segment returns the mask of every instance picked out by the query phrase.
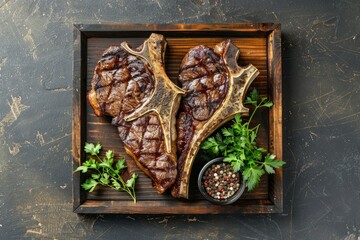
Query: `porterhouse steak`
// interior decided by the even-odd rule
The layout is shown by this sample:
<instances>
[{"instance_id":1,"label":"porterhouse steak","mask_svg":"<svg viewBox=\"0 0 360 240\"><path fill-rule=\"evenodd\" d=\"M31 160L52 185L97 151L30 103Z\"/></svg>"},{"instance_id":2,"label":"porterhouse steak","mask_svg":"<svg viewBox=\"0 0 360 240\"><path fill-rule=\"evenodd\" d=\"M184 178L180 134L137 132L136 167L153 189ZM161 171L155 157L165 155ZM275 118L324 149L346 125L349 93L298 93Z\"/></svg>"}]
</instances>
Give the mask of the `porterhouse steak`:
<instances>
[{"instance_id":1,"label":"porterhouse steak","mask_svg":"<svg viewBox=\"0 0 360 240\"><path fill-rule=\"evenodd\" d=\"M164 55L166 44L164 37L158 34L153 34L138 49L131 49L126 42L118 46L112 46L103 53L101 60L97 63L91 83L91 89L87 95L88 100L96 115L101 116L105 115L113 117L112 124L118 128L119 135L124 144L125 150L135 161L139 168L152 179L156 189L160 194L172 186L177 175L177 165L175 147L176 134L175 129L175 115L179 105L182 90L177 88L166 76L164 68ZM156 105L165 106L165 110L157 107Z\"/></svg>"},{"instance_id":2,"label":"porterhouse steak","mask_svg":"<svg viewBox=\"0 0 360 240\"><path fill-rule=\"evenodd\" d=\"M237 65L237 59L239 54L239 50L229 39L216 45L214 49L202 45L195 47L188 52L181 63L179 76L178 79L186 93L181 102L179 116L177 120L177 131L178 135L177 148L179 158L178 161L178 177L172 189L172 196L180 198L188 198L188 194L190 175L195 156L199 149L201 142L214 131L227 121L232 118L238 113L244 114L248 114L248 109L243 106L242 102L248 87L252 81L259 73L257 69L252 65L242 68Z\"/></svg>"}]
</instances>

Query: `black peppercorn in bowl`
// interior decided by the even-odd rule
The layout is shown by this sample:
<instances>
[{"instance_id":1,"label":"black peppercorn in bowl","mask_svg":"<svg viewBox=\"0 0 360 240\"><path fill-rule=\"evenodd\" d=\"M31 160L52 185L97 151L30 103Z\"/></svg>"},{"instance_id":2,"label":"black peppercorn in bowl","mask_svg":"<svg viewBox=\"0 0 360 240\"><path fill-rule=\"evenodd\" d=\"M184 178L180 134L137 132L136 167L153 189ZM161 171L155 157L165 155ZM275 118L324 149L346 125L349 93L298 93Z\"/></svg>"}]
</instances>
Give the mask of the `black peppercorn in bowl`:
<instances>
[{"instance_id":1,"label":"black peppercorn in bowl","mask_svg":"<svg viewBox=\"0 0 360 240\"><path fill-rule=\"evenodd\" d=\"M245 186L241 172L234 172L232 167L230 163L223 162L224 157L220 157L212 160L207 163L201 170L198 177L198 187L201 193L205 199L212 203L220 205L228 205L233 203L237 201L241 196L245 190Z\"/></svg>"}]
</instances>

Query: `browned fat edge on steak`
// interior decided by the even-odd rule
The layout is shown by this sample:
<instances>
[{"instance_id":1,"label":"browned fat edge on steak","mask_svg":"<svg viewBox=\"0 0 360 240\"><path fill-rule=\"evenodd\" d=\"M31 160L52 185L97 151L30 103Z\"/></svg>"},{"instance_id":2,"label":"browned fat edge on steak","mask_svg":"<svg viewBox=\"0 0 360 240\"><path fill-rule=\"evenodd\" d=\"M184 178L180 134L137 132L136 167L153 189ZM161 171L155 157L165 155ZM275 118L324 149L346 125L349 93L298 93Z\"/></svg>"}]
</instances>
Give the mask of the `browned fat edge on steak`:
<instances>
[{"instance_id":1,"label":"browned fat edge on steak","mask_svg":"<svg viewBox=\"0 0 360 240\"><path fill-rule=\"evenodd\" d=\"M258 71L254 66L250 65L244 69L239 67L236 61L239 53L238 49L229 39L216 45L214 49L201 45L193 48L187 53L182 62L178 79L186 93L181 102L179 116L177 123L178 140L177 145L179 159L178 160L178 177L172 189L172 196L179 198L188 198L188 192L191 169L196 155L203 140L228 120L234 117L236 113L247 114L249 109L243 107L242 102L245 93L252 80L258 75Z\"/></svg>"},{"instance_id":2,"label":"browned fat edge on steak","mask_svg":"<svg viewBox=\"0 0 360 240\"><path fill-rule=\"evenodd\" d=\"M220 53L216 53L212 48L201 45L192 49L187 53L182 62L180 67L180 71L178 79L186 93L181 102L179 116L177 120L177 132L178 134L177 147L179 159L178 160L178 172L180 173L184 171L183 167L189 150L190 144L195 132L200 130L206 121L211 117L225 97L227 90L229 77L223 60ZM178 177L172 191L173 197L180 197L180 186L182 179Z\"/></svg>"},{"instance_id":3,"label":"browned fat edge on steak","mask_svg":"<svg viewBox=\"0 0 360 240\"><path fill-rule=\"evenodd\" d=\"M153 184L159 193L163 193L167 189L174 183L177 173L176 153L167 153L164 149L164 135L160 124L158 115L154 113L148 113L132 121L125 121L126 116L133 113L149 100L152 96L154 91L155 81L153 72L150 66L142 59L131 54L121 46L111 46L103 54L101 60L97 63L91 83L91 90L87 93L87 98L96 115L99 116L109 116L113 117L112 124L118 128L120 139L123 141L126 152L133 158L140 169L153 180ZM143 45L135 50L140 52L143 48Z\"/></svg>"}]
</instances>

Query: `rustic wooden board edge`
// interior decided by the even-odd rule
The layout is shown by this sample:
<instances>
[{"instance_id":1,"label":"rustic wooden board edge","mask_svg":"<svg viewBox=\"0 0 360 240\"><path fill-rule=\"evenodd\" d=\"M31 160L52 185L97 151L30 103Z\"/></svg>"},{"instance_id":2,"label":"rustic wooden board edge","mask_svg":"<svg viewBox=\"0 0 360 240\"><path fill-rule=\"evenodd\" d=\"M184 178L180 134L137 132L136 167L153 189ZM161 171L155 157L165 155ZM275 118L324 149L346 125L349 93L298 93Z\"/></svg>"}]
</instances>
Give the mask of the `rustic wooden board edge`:
<instances>
[{"instance_id":1,"label":"rustic wooden board edge","mask_svg":"<svg viewBox=\"0 0 360 240\"><path fill-rule=\"evenodd\" d=\"M85 99L84 91L83 86L86 81L86 69L80 67L86 63L87 40L85 34L81 31L74 25L73 34L73 102L72 125L72 155L73 159L72 163L73 179L73 211L79 207L81 203L85 201L86 197L82 192L80 188L80 184L81 180L80 174L73 171L80 165L81 160L84 156L82 149L82 145L84 141L85 137L84 135L85 129L83 129L86 114L84 113Z\"/></svg>"},{"instance_id":2,"label":"rustic wooden board edge","mask_svg":"<svg viewBox=\"0 0 360 240\"><path fill-rule=\"evenodd\" d=\"M88 200L79 206L74 212L81 214L157 214L231 214L259 214L280 213L278 208L268 200L250 200L248 205L239 205L235 206L231 205L226 206L214 205L211 204L205 200L192 202L192 206L189 207L188 203L186 203L179 201L178 206L175 208L169 203L162 201L156 202L154 207L154 202L146 201L140 206L135 203L129 202L126 206L116 201L100 201Z\"/></svg>"},{"instance_id":3,"label":"rustic wooden board edge","mask_svg":"<svg viewBox=\"0 0 360 240\"><path fill-rule=\"evenodd\" d=\"M74 26L73 33L73 84L72 110L72 159L73 157L72 166L72 170L76 169L79 165L80 159L80 149L81 139L79 134L81 130L80 121L79 123L80 115L80 105L78 104L80 100L80 95L78 94L81 88L81 52L81 33L78 28ZM79 174L73 172L72 176L73 178L72 190L73 200L73 212L79 207L81 203L80 198L80 178Z\"/></svg>"},{"instance_id":4,"label":"rustic wooden board edge","mask_svg":"<svg viewBox=\"0 0 360 240\"><path fill-rule=\"evenodd\" d=\"M76 28L83 32L98 32L121 31L156 31L156 30L177 32L182 31L211 31L209 32L218 31L226 31L245 32L243 31L251 32L255 32L260 31L267 32L272 31L278 27L279 23L260 22L258 23L241 23L219 24L73 24Z\"/></svg>"},{"instance_id":5,"label":"rustic wooden board edge","mask_svg":"<svg viewBox=\"0 0 360 240\"><path fill-rule=\"evenodd\" d=\"M279 25L276 23L233 23L229 24L75 24L74 26L77 28L89 38L92 37L112 37L121 36L125 32L135 37L140 35L146 32L150 33L155 32L161 32L170 38L174 33L177 34L181 31L185 38L187 33L191 33L194 37L194 33L199 35L199 37L216 31L225 36L230 37L240 33L250 36L257 36L261 35L265 37Z\"/></svg>"},{"instance_id":6,"label":"rustic wooden board edge","mask_svg":"<svg viewBox=\"0 0 360 240\"><path fill-rule=\"evenodd\" d=\"M246 23L242 24L214 24L210 26L203 24L183 24L161 25L149 24L145 25L141 24L132 24L128 25L116 24L99 25L87 24L74 24L74 51L73 55L74 59L73 70L74 81L73 100L73 126L72 141L73 171L78 166L84 154L81 151L86 129L81 129L81 124L86 120L84 111L85 101L85 97L82 84L86 81L86 69L80 67L87 62L87 39L91 37L103 36L104 33L110 31L157 31L164 32L172 31L176 32L181 31L188 31L193 32L198 31L196 26L200 26L202 30L211 32L218 31L233 32L238 34L244 31L254 32L258 36L262 36L259 31L264 32L267 39L267 51L272 57L268 57L268 77L271 85L269 94L275 106L280 106L281 109L272 108L270 112L270 119L278 119L278 121L270 121L270 124L274 129L269 148L280 158L282 158L282 107L281 84L281 39L280 24L264 23L253 24ZM76 213L103 213L126 214L132 213L137 214L197 214L192 208L185 208L181 210L167 210L163 211L153 210L143 206L136 209L141 209L145 211L134 212L134 207L127 209L126 204L112 204L117 201L97 201L87 200L80 188L80 174L74 172L73 177L73 211ZM201 210L198 209L199 214L240 213L281 213L283 209L282 174L282 169L278 169L273 177L269 178L274 184L274 189L270 189L269 194L270 201L263 205L251 205L251 207L240 205L229 211L209 211L208 206ZM183 29L179 29L180 25ZM248 30L252 27L256 28ZM275 58L276 61L271 61Z\"/></svg>"},{"instance_id":7,"label":"rustic wooden board edge","mask_svg":"<svg viewBox=\"0 0 360 240\"><path fill-rule=\"evenodd\" d=\"M268 42L268 78L270 86L269 88L270 90L269 94L274 104L270 111L270 118L269 116L272 132L272 137L269 148L277 157L279 159L283 158L282 150L283 152L282 131L282 80L281 35L281 26L279 23L276 28L270 33L267 40ZM276 169L276 170L274 175L270 175L270 182L277 183L268 185L273 187L270 191L270 198L279 212L283 212L283 179L282 168Z\"/></svg>"}]
</instances>

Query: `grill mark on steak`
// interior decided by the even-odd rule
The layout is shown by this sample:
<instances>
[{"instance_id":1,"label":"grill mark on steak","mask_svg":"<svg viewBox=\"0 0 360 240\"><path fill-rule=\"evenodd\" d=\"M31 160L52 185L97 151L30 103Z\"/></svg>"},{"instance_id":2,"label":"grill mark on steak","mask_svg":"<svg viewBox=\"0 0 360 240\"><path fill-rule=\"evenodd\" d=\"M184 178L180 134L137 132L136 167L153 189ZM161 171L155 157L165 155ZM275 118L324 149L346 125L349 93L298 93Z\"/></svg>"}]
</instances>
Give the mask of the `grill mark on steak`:
<instances>
[{"instance_id":1,"label":"grill mark on steak","mask_svg":"<svg viewBox=\"0 0 360 240\"><path fill-rule=\"evenodd\" d=\"M176 153L166 153L164 146L164 134L157 114L153 113L149 113L140 117L135 120L128 122L124 120L125 116L132 113L141 106L153 94L154 88L154 75L150 67L141 59L129 53L121 46L112 46L105 50L95 69L93 78L91 82L92 88L87 94L87 98L96 115L99 116L109 116L113 117L112 124L118 128L119 137L123 141L126 152L132 157L139 168L152 179L154 185L158 192L162 193L174 184L177 173ZM141 46L135 50L140 51L143 46Z\"/></svg>"},{"instance_id":2,"label":"grill mark on steak","mask_svg":"<svg viewBox=\"0 0 360 240\"><path fill-rule=\"evenodd\" d=\"M182 62L178 79L186 93L181 102L179 117L177 121L177 125L178 139L177 143L178 149L178 176L172 190L172 196L177 197L188 198L188 194L191 169L196 155L203 140L219 127L238 113L245 115L248 114L248 109L244 107L242 103L244 94L254 78L258 75L258 71L254 66L250 65L243 69L237 65L237 58L239 50L229 39L216 45L214 49L209 48L201 45L193 48L186 54Z\"/></svg>"},{"instance_id":3,"label":"grill mark on steak","mask_svg":"<svg viewBox=\"0 0 360 240\"><path fill-rule=\"evenodd\" d=\"M178 79L183 88L186 92L185 96L181 100L179 116L177 122L177 132L178 134L177 147L179 159L178 160L178 172L181 173L184 171L184 165L189 149L190 143L196 132L203 127L205 122L212 116L226 96L229 79L225 64L221 56L212 49L205 46L201 45L193 48L186 54L182 62ZM179 194L182 178L178 177L172 189L172 195L175 197L181 197Z\"/></svg>"},{"instance_id":4,"label":"grill mark on steak","mask_svg":"<svg viewBox=\"0 0 360 240\"><path fill-rule=\"evenodd\" d=\"M143 170L152 180L158 192L163 192L168 188L173 185L177 172L177 168L175 164L173 164L176 160L175 156L165 152L164 143L164 139L161 126L160 126L158 118L156 114L148 114L140 118L129 123L125 121L123 116L115 117L112 122L113 125L118 126L119 135L125 145L126 152L132 156L139 168Z\"/></svg>"},{"instance_id":5,"label":"grill mark on steak","mask_svg":"<svg viewBox=\"0 0 360 240\"><path fill-rule=\"evenodd\" d=\"M87 97L97 116L103 116L105 115L113 117L117 116L121 112L130 113L140 106L149 97L153 90L154 85L154 81L151 70L139 59L136 57L128 54L122 47L113 46L106 49L101 59L98 63L95 69L92 81L92 90L88 93Z\"/></svg>"}]
</instances>

